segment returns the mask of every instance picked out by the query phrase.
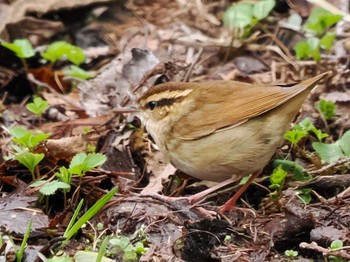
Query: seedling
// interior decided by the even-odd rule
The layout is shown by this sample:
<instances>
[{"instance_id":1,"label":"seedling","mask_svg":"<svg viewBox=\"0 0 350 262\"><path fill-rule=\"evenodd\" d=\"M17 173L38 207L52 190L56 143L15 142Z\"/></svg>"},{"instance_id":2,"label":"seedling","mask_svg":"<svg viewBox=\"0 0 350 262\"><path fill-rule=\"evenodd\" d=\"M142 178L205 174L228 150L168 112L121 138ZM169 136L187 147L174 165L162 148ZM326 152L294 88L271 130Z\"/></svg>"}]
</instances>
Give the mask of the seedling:
<instances>
[{"instance_id":1,"label":"seedling","mask_svg":"<svg viewBox=\"0 0 350 262\"><path fill-rule=\"evenodd\" d=\"M28 168L31 173L33 181L37 180L36 179L36 177L40 177L40 174L38 170L37 172L37 176L35 176L34 170L44 157L45 155L42 153L38 154L29 152L26 152L19 155L16 155L15 158L17 160L23 165Z\"/></svg>"},{"instance_id":2,"label":"seedling","mask_svg":"<svg viewBox=\"0 0 350 262\"><path fill-rule=\"evenodd\" d=\"M298 181L304 181L309 180L313 177L304 172L304 171L302 166L297 163L293 161L287 160L283 160L277 159L279 160L275 160L273 164L275 168L279 166L281 166L283 170L294 174L293 176L293 180Z\"/></svg>"},{"instance_id":3,"label":"seedling","mask_svg":"<svg viewBox=\"0 0 350 262\"><path fill-rule=\"evenodd\" d=\"M24 59L32 57L35 55L35 52L31 44L28 39L17 39L12 42L14 43L8 43L4 41L0 40L0 44L6 48L12 51L16 54L16 56L22 59Z\"/></svg>"},{"instance_id":4,"label":"seedling","mask_svg":"<svg viewBox=\"0 0 350 262\"><path fill-rule=\"evenodd\" d=\"M93 205L79 220L75 222L75 220L79 213L82 205L83 203L83 198L80 202L74 213L66 230L63 236L64 237L66 238L63 242L61 246L65 245L78 231L83 225L84 224L96 214L114 195L117 191L117 188L114 188L104 196Z\"/></svg>"},{"instance_id":5,"label":"seedling","mask_svg":"<svg viewBox=\"0 0 350 262\"><path fill-rule=\"evenodd\" d=\"M276 167L273 172L270 176L269 179L271 184L270 184L269 188L273 190L275 190L269 194L271 196L270 197L277 207L280 207L279 201L278 200L280 196L282 189L284 185L285 179L288 173L280 166Z\"/></svg>"},{"instance_id":6,"label":"seedling","mask_svg":"<svg viewBox=\"0 0 350 262\"><path fill-rule=\"evenodd\" d=\"M285 255L288 257L297 257L298 256L298 252L293 250L285 250Z\"/></svg>"},{"instance_id":7,"label":"seedling","mask_svg":"<svg viewBox=\"0 0 350 262\"><path fill-rule=\"evenodd\" d=\"M332 242L329 248L329 249L333 251L338 251L342 249L343 247L343 242L340 240L336 240L332 241ZM347 261L346 259L336 256L329 256L330 261L335 262L343 262Z\"/></svg>"},{"instance_id":8,"label":"seedling","mask_svg":"<svg viewBox=\"0 0 350 262\"><path fill-rule=\"evenodd\" d=\"M313 133L319 141L321 141L329 135L325 133L315 127L311 122L309 118L305 118L305 119L296 125L295 125L293 129L287 132L284 136L284 138L290 142L295 146L297 145L302 138L306 137L309 133Z\"/></svg>"},{"instance_id":9,"label":"seedling","mask_svg":"<svg viewBox=\"0 0 350 262\"><path fill-rule=\"evenodd\" d=\"M138 261L138 256L143 254L147 252L148 248L144 247L143 243L139 241L134 244L130 243L130 238L125 236L119 236L109 240L109 242L113 247L111 250L112 253L117 254L122 252L123 254L123 261L127 262L134 261Z\"/></svg>"},{"instance_id":10,"label":"seedling","mask_svg":"<svg viewBox=\"0 0 350 262\"><path fill-rule=\"evenodd\" d=\"M79 65L85 61L85 56L82 49L79 47L70 44L64 41L58 41L51 44L47 47L46 51L41 53L42 57L51 62L54 63L59 60L63 58L65 58L69 61L76 65Z\"/></svg>"},{"instance_id":11,"label":"seedling","mask_svg":"<svg viewBox=\"0 0 350 262\"><path fill-rule=\"evenodd\" d=\"M249 29L255 26L262 19L266 18L275 5L275 0L266 0L264 1L260 1L256 3L245 2L241 2L233 5L226 10L224 16L223 21L225 26L232 30L237 29L245 29L246 34L249 30Z\"/></svg>"},{"instance_id":12,"label":"seedling","mask_svg":"<svg viewBox=\"0 0 350 262\"><path fill-rule=\"evenodd\" d=\"M297 194L300 199L305 205L310 203L312 199L311 193L312 189L308 188L306 188L302 189L296 190Z\"/></svg>"},{"instance_id":13,"label":"seedling","mask_svg":"<svg viewBox=\"0 0 350 262\"><path fill-rule=\"evenodd\" d=\"M297 59L306 59L310 58L316 61L319 61L321 57L321 49L326 51L330 50L334 43L336 36L333 32L328 32L329 28L336 24L336 23L342 19L342 15L335 15L323 9L319 8L315 8L312 12L307 20L304 25L304 29L312 36L307 39L300 41L295 45L294 50L296 54Z\"/></svg>"},{"instance_id":14,"label":"seedling","mask_svg":"<svg viewBox=\"0 0 350 262\"><path fill-rule=\"evenodd\" d=\"M23 238L20 249L19 250L17 249L15 244L14 243L12 237L10 237L10 240L12 243L16 257L17 262L21 262L23 257L24 251L26 247L27 241L29 237L32 225L32 220L31 218L27 227L27 229L23 237Z\"/></svg>"},{"instance_id":15,"label":"seedling","mask_svg":"<svg viewBox=\"0 0 350 262\"><path fill-rule=\"evenodd\" d=\"M321 100L315 103L315 108L321 113L322 117L326 120L328 120L335 116L335 114L336 106L334 102L328 101L321 99Z\"/></svg>"},{"instance_id":16,"label":"seedling","mask_svg":"<svg viewBox=\"0 0 350 262\"><path fill-rule=\"evenodd\" d=\"M96 260L96 262L101 262L103 258L103 256L107 248L107 246L109 242L109 237L105 237L105 238L102 242L100 246Z\"/></svg>"},{"instance_id":17,"label":"seedling","mask_svg":"<svg viewBox=\"0 0 350 262\"><path fill-rule=\"evenodd\" d=\"M15 127L10 130L10 134L14 136L13 141L22 146L26 147L31 151L41 142L48 138L51 134L49 133L43 133L35 134L35 135L30 131L23 127Z\"/></svg>"},{"instance_id":18,"label":"seedling","mask_svg":"<svg viewBox=\"0 0 350 262\"><path fill-rule=\"evenodd\" d=\"M84 153L79 153L73 157L71 162L69 166L69 172L72 174L81 176L80 177L80 184L81 182L82 176L88 171L89 171L94 168L103 164L107 159L103 154L97 153L91 153L87 155Z\"/></svg>"},{"instance_id":19,"label":"seedling","mask_svg":"<svg viewBox=\"0 0 350 262\"><path fill-rule=\"evenodd\" d=\"M326 162L327 163L331 163L336 161L342 157L350 157L350 131L347 131L339 140L332 144L327 144L318 142L314 142L312 145L315 150L322 160Z\"/></svg>"},{"instance_id":20,"label":"seedling","mask_svg":"<svg viewBox=\"0 0 350 262\"><path fill-rule=\"evenodd\" d=\"M42 99L43 98L38 97L34 97L33 102L26 105L26 107L28 110L41 118L41 117L44 112L48 107L49 105L47 101Z\"/></svg>"}]
</instances>

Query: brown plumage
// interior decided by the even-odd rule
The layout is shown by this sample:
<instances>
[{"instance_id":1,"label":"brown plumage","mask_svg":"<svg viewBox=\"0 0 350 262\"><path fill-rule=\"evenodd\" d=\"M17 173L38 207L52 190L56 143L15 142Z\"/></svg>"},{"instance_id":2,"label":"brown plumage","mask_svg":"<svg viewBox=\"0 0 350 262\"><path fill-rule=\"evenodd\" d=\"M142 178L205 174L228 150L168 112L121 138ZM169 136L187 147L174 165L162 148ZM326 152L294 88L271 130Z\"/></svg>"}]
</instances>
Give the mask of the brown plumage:
<instances>
[{"instance_id":1,"label":"brown plumage","mask_svg":"<svg viewBox=\"0 0 350 262\"><path fill-rule=\"evenodd\" d=\"M283 141L283 135L287 131L305 99L318 82L327 76L329 71L291 86L275 85L256 85L232 81L214 81L202 83L166 83L153 87L140 98L138 102L142 111L140 117L146 128L168 160L177 168L192 176L203 180L222 181L233 178L237 180L244 176L261 170L268 162Z\"/></svg>"}]
</instances>

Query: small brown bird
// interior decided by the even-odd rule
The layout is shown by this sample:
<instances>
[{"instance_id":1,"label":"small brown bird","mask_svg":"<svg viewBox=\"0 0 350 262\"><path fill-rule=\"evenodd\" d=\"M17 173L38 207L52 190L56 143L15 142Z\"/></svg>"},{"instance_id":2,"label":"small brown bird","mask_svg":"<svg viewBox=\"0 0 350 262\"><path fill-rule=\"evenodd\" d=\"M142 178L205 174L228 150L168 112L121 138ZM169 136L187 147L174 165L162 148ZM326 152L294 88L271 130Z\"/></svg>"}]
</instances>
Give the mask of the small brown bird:
<instances>
[{"instance_id":1,"label":"small brown bird","mask_svg":"<svg viewBox=\"0 0 350 262\"><path fill-rule=\"evenodd\" d=\"M283 142L283 137L309 93L318 82L326 77L331 72L327 72L293 85L261 85L244 83L233 81L214 81L202 83L182 83L171 82L158 85L151 88L138 101L141 111L138 116L166 158L177 168L187 174L199 179L222 182L214 187L188 198L193 203L214 191L247 175L252 174L249 180L219 211L225 211L231 209L241 194L269 161L277 149Z\"/></svg>"}]
</instances>

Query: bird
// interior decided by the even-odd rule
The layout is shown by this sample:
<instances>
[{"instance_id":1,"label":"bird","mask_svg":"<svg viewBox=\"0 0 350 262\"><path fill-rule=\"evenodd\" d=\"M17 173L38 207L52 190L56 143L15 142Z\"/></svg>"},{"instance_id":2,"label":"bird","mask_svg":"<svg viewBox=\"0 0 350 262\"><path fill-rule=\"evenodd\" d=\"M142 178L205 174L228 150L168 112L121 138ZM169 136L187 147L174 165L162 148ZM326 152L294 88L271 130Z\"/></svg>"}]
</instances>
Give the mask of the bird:
<instances>
[{"instance_id":1,"label":"bird","mask_svg":"<svg viewBox=\"0 0 350 262\"><path fill-rule=\"evenodd\" d=\"M298 83L285 85L255 84L222 80L202 82L167 82L152 87L138 99L139 112L137 114L146 130L153 139L168 162L181 171L197 179L219 182L217 185L187 198L190 203L195 203L210 193L246 176L252 175L242 188L220 208L220 212L228 211L235 207L236 201L253 180L259 175L278 149L284 143L284 135L290 128L291 124L311 90L322 80L332 73L328 71Z\"/></svg>"}]
</instances>

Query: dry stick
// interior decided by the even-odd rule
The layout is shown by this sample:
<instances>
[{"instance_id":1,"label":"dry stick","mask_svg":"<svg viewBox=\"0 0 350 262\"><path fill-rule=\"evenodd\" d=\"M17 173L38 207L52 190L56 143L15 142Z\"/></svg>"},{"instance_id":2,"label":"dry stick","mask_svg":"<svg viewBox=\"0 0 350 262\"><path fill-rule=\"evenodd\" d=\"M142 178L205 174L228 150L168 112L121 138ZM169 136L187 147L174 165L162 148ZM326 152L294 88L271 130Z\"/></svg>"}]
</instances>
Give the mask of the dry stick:
<instances>
[{"instance_id":1,"label":"dry stick","mask_svg":"<svg viewBox=\"0 0 350 262\"><path fill-rule=\"evenodd\" d=\"M56 95L68 104L72 106L75 110L82 110L82 108L78 105L77 104L70 101L64 96L58 93L49 85L34 78L33 74L27 74L27 79L37 85L42 86L48 89L53 93Z\"/></svg>"},{"instance_id":2,"label":"dry stick","mask_svg":"<svg viewBox=\"0 0 350 262\"><path fill-rule=\"evenodd\" d=\"M188 82L191 75L192 71L194 67L198 62L203 52L203 48L201 47L198 52L197 55L194 60L191 64L183 80L185 81L183 82Z\"/></svg>"},{"instance_id":3,"label":"dry stick","mask_svg":"<svg viewBox=\"0 0 350 262\"><path fill-rule=\"evenodd\" d=\"M346 259L350 259L350 254L344 252L338 251L330 250L326 248L321 247L315 242L311 242L310 244L305 242L303 242L299 244L300 248L309 249L317 251L322 253L323 256L334 256L341 257ZM344 247L338 250L349 248L350 247Z\"/></svg>"},{"instance_id":4,"label":"dry stick","mask_svg":"<svg viewBox=\"0 0 350 262\"><path fill-rule=\"evenodd\" d=\"M346 163L350 163L350 157L346 157L348 158L342 158L332 163L321 168L317 170L308 172L310 175L315 176L316 176L323 173L332 168L342 165Z\"/></svg>"}]
</instances>

